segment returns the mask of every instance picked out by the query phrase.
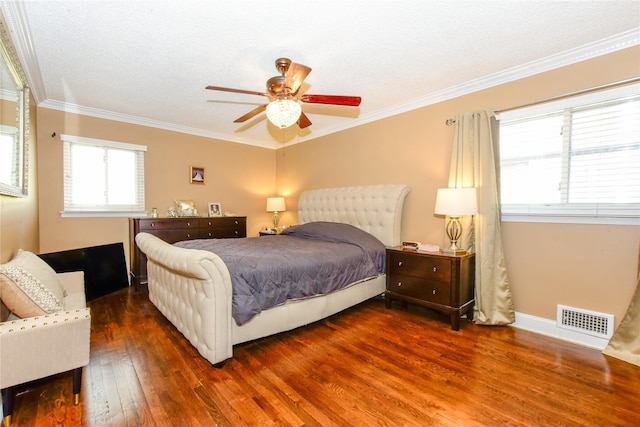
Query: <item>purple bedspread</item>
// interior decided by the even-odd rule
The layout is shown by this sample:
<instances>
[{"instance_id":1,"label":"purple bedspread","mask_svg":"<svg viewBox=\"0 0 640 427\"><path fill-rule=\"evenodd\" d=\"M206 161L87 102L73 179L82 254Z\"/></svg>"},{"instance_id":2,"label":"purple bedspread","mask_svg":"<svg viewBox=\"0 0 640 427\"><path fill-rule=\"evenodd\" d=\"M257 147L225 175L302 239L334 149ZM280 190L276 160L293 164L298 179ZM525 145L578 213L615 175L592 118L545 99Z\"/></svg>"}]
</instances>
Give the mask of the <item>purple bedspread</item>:
<instances>
[{"instance_id":1,"label":"purple bedspread","mask_svg":"<svg viewBox=\"0 0 640 427\"><path fill-rule=\"evenodd\" d=\"M232 239L205 239L184 241L175 243L177 247L207 250L215 253L224 261L230 272L233 288L233 317L240 326L261 311L283 303L290 299L298 299L332 292L353 283L385 273L385 246L375 237L351 225L331 222L314 222L288 228L279 235L263 237Z\"/></svg>"}]
</instances>

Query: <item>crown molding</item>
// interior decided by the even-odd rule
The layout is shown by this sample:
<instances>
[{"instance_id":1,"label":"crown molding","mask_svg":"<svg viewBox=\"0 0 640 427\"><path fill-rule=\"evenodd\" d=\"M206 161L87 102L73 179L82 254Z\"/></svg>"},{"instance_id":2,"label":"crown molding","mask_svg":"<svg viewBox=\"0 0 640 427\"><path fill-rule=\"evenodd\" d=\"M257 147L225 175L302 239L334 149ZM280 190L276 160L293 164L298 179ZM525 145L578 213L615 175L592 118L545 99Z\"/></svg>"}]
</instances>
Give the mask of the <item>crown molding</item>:
<instances>
[{"instance_id":1,"label":"crown molding","mask_svg":"<svg viewBox=\"0 0 640 427\"><path fill-rule=\"evenodd\" d=\"M640 44L640 27L583 46L509 69L426 95L422 97L362 116L349 124L360 125L392 116L465 95L525 78L621 50Z\"/></svg>"},{"instance_id":2,"label":"crown molding","mask_svg":"<svg viewBox=\"0 0 640 427\"><path fill-rule=\"evenodd\" d=\"M315 130L312 134L298 138L297 142L291 141L288 145L304 142L427 106L489 88L604 55L640 44L640 27L589 44L519 66L448 88L387 108L381 109L321 130ZM179 125L61 102L48 99L35 52L28 29L29 27L23 2L2 0L0 4L11 37L23 66L33 96L38 106L95 117L162 129L238 143L273 149L282 148L276 141L264 141L237 137Z\"/></svg>"},{"instance_id":3,"label":"crown molding","mask_svg":"<svg viewBox=\"0 0 640 427\"><path fill-rule=\"evenodd\" d=\"M7 25L7 30L16 50L19 59L23 67L30 91L37 105L46 99L46 93L44 83L40 72L40 68L29 31L29 27L24 4L23 2L9 1L1 1L0 6L2 13Z\"/></svg>"},{"instance_id":4,"label":"crown molding","mask_svg":"<svg viewBox=\"0 0 640 427\"><path fill-rule=\"evenodd\" d=\"M300 141L307 141L337 132L421 108L493 87L512 82L521 79L611 53L640 44L640 27L639 27L583 46L509 69L442 90L387 108L363 115L346 123L332 127L328 127L305 138Z\"/></svg>"},{"instance_id":5,"label":"crown molding","mask_svg":"<svg viewBox=\"0 0 640 427\"><path fill-rule=\"evenodd\" d=\"M245 138L237 138L224 134L209 131L201 129L178 125L141 117L88 107L57 101L47 100L37 105L40 107L81 115L149 127L181 133L188 134L237 143L273 149L280 147L274 142L269 142Z\"/></svg>"}]
</instances>

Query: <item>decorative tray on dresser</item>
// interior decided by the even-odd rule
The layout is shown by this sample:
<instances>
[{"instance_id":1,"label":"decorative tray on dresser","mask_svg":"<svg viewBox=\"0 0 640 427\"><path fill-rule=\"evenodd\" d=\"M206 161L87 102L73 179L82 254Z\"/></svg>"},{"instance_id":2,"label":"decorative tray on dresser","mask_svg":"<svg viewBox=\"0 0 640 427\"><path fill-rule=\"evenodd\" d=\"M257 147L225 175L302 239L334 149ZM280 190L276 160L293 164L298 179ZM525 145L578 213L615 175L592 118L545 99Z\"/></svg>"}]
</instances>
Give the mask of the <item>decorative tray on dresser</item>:
<instances>
[{"instance_id":1,"label":"decorative tray on dresser","mask_svg":"<svg viewBox=\"0 0 640 427\"><path fill-rule=\"evenodd\" d=\"M440 252L425 252L399 247L387 248L387 282L385 296L385 306L390 309L392 300L398 300L409 303L417 304L449 315L452 329L458 331L460 316L466 313L468 318L472 316L474 301L475 263L475 254L451 255Z\"/></svg>"},{"instance_id":2,"label":"decorative tray on dresser","mask_svg":"<svg viewBox=\"0 0 640 427\"><path fill-rule=\"evenodd\" d=\"M129 227L131 266L131 283L137 286L147 283L147 260L145 254L140 251L135 242L135 236L140 232L146 232L154 235L169 243L186 240L213 238L237 238L246 237L246 216L234 216L232 217L210 217L206 218L192 217L168 218L129 218Z\"/></svg>"}]
</instances>

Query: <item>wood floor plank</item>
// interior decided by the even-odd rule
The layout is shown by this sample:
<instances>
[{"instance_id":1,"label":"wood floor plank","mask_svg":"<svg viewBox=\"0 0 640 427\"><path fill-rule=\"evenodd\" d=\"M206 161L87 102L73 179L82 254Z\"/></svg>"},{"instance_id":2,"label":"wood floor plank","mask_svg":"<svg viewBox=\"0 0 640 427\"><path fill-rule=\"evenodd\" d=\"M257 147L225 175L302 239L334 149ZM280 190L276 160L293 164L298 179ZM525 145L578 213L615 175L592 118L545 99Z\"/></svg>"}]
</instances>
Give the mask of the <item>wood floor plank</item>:
<instances>
[{"instance_id":1,"label":"wood floor plank","mask_svg":"<svg viewBox=\"0 0 640 427\"><path fill-rule=\"evenodd\" d=\"M80 406L72 405L71 373L65 373L23 386L15 399L14 426L26 427L113 426L372 426L640 426L640 367L603 355L599 351L509 327L486 327L463 321L459 331L452 331L447 317L423 308L394 304L387 310L381 300L371 300L322 321L295 330L236 346L233 358L221 368L213 367L149 302L147 292L126 289L92 301L91 362L84 370Z\"/></svg>"}]
</instances>

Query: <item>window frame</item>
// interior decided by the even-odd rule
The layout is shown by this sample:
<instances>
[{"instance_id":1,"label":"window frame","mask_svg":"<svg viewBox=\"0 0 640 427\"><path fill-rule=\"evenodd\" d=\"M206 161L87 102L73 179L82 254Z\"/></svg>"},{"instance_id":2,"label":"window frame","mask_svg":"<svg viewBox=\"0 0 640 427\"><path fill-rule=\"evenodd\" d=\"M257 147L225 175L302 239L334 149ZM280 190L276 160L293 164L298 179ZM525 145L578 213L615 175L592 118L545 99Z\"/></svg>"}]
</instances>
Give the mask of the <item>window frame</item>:
<instances>
[{"instance_id":1,"label":"window frame","mask_svg":"<svg viewBox=\"0 0 640 427\"><path fill-rule=\"evenodd\" d=\"M601 203L583 204L556 203L501 204L501 218L503 222L529 222L554 223L640 225L640 203ZM562 111L566 120L564 111L570 108L578 109L592 104L637 96L640 94L640 84L630 84L619 87L581 95L577 95L516 109L512 109L496 114L499 123L544 116ZM562 157L563 164L568 163L567 152L563 147ZM499 166L498 174L501 175L502 161ZM562 181L562 189L566 183Z\"/></svg>"},{"instance_id":2,"label":"window frame","mask_svg":"<svg viewBox=\"0 0 640 427\"><path fill-rule=\"evenodd\" d=\"M144 154L147 150L147 146L141 145L62 134L60 135L63 146L63 188L64 208L60 213L62 217L117 217L146 216L145 203L144 158ZM137 202L131 205L116 205L112 206L108 204L88 205L76 205L70 204L70 193L72 184L70 151L73 145L81 145L109 151L114 150L133 152L135 156L135 177L134 175ZM108 163L105 163L104 176L108 178Z\"/></svg>"}]
</instances>

